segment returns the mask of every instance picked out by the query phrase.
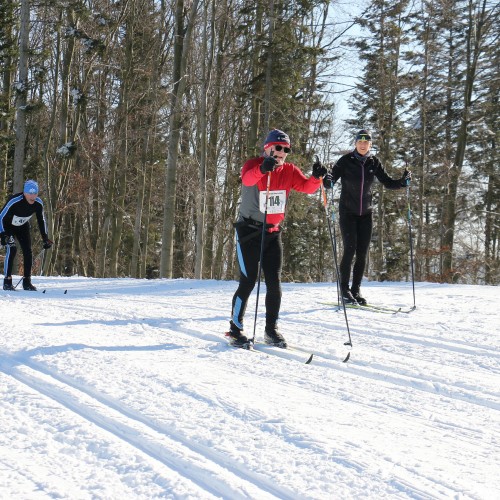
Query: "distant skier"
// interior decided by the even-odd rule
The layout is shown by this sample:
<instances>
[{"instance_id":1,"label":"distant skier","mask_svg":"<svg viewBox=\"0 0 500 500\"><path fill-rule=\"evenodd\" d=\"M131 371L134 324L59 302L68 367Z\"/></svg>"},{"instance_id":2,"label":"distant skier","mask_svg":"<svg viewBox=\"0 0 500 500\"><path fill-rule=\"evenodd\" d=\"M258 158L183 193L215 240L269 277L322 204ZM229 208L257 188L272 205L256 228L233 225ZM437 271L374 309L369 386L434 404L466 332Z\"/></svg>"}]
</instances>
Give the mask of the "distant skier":
<instances>
[{"instance_id":1,"label":"distant skier","mask_svg":"<svg viewBox=\"0 0 500 500\"><path fill-rule=\"evenodd\" d=\"M319 188L322 176L328 171L318 162L313 165L312 176L307 178L294 163L284 162L291 151L289 135L280 130L274 129L269 132L263 146L263 156L250 159L243 166L241 175L242 181L241 201L238 218L236 224L237 253L240 272L239 284L232 301L232 315L229 334L232 344L239 347L249 347L250 341L243 333L243 319L248 299L256 283L260 256L265 208L267 199L267 217L263 243L262 270L264 274L267 289L265 302L266 312L265 340L268 344L286 347L286 342L277 325L281 302L281 277L283 253L280 224L285 216L285 207L290 190L312 194ZM270 189L267 197L267 183L270 174Z\"/></svg>"},{"instance_id":2,"label":"distant skier","mask_svg":"<svg viewBox=\"0 0 500 500\"><path fill-rule=\"evenodd\" d=\"M366 305L368 301L361 295L360 287L366 263L366 259L371 239L373 222L372 209L372 187L375 177L388 189L400 189L406 186L411 177L411 172L406 169L400 179L392 179L385 171L379 159L370 153L372 138L368 131L363 129L356 134L354 150L340 158L325 177L323 182L326 188L332 188L336 181L341 177L341 187L339 207L339 224L342 237L344 250L340 265L340 288L345 302ZM352 285L349 289L351 266L355 255L356 257L353 269Z\"/></svg>"},{"instance_id":3,"label":"distant skier","mask_svg":"<svg viewBox=\"0 0 500 500\"><path fill-rule=\"evenodd\" d=\"M4 266L4 277L3 290L14 290L12 282L12 270L13 262L17 252L15 238L17 239L23 252L24 262L23 290L36 291L36 287L31 284L31 274L33 257L31 245L30 225L29 220L35 213L43 242L43 249L49 249L53 243L48 237L46 222L44 217L43 202L38 196L38 184L33 180L27 180L24 185L23 192L11 196L0 212L0 233L1 245L6 248L6 254Z\"/></svg>"}]
</instances>

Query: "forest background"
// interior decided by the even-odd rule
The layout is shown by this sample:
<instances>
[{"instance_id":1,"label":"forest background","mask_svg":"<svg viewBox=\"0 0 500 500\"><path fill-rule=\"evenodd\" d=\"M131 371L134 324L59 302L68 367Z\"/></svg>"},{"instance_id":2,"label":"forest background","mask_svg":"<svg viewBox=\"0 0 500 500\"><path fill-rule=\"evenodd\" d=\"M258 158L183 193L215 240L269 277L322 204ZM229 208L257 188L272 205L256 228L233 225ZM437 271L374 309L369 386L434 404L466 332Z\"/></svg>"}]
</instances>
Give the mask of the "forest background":
<instances>
[{"instance_id":1,"label":"forest background","mask_svg":"<svg viewBox=\"0 0 500 500\"><path fill-rule=\"evenodd\" d=\"M406 164L414 172L410 189L390 193L375 185L375 225L366 276L375 280L411 280L410 259L414 259L416 280L498 284L500 272L499 227L499 114L500 62L498 45L500 30L498 2L485 0L367 1L354 13L354 4L313 0L1 0L0 13L0 198L22 191L24 179L33 178L39 181L51 237L56 243L44 260L43 273L63 275L233 279L237 276L233 223L237 216L240 188L240 169L247 158L259 154L269 128L283 128L291 137L293 152L289 159L309 174L315 153L328 165L353 146L354 131L363 127L373 130L375 151L390 175L399 178ZM283 235L285 252L284 281L323 281L335 278L331 242L320 192L311 196L291 194ZM330 201L335 210L339 190L333 190ZM414 239L410 249L409 221Z\"/></svg>"}]
</instances>

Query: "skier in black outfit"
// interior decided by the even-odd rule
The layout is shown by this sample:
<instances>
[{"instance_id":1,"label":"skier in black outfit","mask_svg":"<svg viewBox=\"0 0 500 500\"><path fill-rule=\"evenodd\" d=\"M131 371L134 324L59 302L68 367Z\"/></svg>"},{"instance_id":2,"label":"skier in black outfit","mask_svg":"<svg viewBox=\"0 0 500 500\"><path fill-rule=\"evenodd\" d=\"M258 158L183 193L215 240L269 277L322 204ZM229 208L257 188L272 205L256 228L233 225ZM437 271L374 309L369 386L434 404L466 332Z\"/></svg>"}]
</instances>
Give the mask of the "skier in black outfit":
<instances>
[{"instance_id":1,"label":"skier in black outfit","mask_svg":"<svg viewBox=\"0 0 500 500\"><path fill-rule=\"evenodd\" d=\"M13 262L17 252L15 238L17 238L23 252L24 262L23 290L36 291L36 287L31 284L31 273L33 256L31 246L30 225L29 221L33 214L36 214L38 225L43 241L43 249L49 249L53 243L48 237L46 224L43 209L43 202L38 196L38 184L32 179L25 182L23 192L11 196L0 212L0 235L1 245L6 248L6 254L4 266L4 290L14 290L12 283L12 270Z\"/></svg>"},{"instance_id":2,"label":"skier in black outfit","mask_svg":"<svg viewBox=\"0 0 500 500\"><path fill-rule=\"evenodd\" d=\"M342 237L344 250L340 265L340 288L345 302L365 305L368 301L360 294L360 286L365 268L366 260L372 233L373 220L372 215L372 187L375 177L388 189L400 189L406 186L411 177L411 172L406 169L400 179L392 179L385 171L379 159L370 153L372 142L371 134L365 129L358 131L355 140L355 150L341 157L331 169L324 179L324 186L331 189L336 181L341 177L341 189L339 207L339 224ZM353 271L352 284L349 289L349 281L352 262L356 255Z\"/></svg>"}]
</instances>

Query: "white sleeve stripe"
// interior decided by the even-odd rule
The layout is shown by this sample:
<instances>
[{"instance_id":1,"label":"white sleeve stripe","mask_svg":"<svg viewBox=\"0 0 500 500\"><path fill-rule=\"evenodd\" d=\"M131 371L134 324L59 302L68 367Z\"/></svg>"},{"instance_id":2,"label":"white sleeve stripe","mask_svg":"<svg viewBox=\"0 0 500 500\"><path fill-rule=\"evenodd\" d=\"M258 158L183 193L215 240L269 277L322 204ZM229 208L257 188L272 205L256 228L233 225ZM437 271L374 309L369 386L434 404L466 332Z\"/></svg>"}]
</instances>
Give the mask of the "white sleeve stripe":
<instances>
[{"instance_id":1,"label":"white sleeve stripe","mask_svg":"<svg viewBox=\"0 0 500 500\"><path fill-rule=\"evenodd\" d=\"M3 209L0 214L0 232L4 232L3 220L8 211L13 204L19 201L23 198L23 195L19 195L18 197L12 199L7 203Z\"/></svg>"}]
</instances>

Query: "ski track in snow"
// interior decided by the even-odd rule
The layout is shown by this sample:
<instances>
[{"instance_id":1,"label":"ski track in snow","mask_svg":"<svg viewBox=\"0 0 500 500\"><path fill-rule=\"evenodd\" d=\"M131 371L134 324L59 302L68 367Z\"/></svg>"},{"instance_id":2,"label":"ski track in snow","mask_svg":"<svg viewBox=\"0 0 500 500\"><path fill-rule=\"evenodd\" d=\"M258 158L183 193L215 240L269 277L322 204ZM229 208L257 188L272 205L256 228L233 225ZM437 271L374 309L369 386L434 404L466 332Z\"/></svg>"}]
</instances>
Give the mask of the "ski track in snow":
<instances>
[{"instance_id":1,"label":"ski track in snow","mask_svg":"<svg viewBox=\"0 0 500 500\"><path fill-rule=\"evenodd\" d=\"M83 418L105 430L166 466L183 474L188 479L205 491L228 498L243 498L269 492L281 498L293 498L292 493L283 488L276 488L272 481L257 477L225 460L223 456L215 454L209 449L184 439L176 433L170 432L168 428L143 417L140 413L130 410L104 395L83 384L79 384L69 377L63 376L41 364L19 356L7 356L1 353L0 364L1 370L35 391L48 397ZM228 471L248 482L246 495L242 495L238 490L231 488L229 481L225 482L222 477ZM18 370L15 365L24 365L30 368L30 374ZM222 464L227 470L219 470ZM254 483L258 488L253 488Z\"/></svg>"},{"instance_id":2,"label":"ski track in snow","mask_svg":"<svg viewBox=\"0 0 500 500\"><path fill-rule=\"evenodd\" d=\"M321 303L325 296L336 294L333 284L284 285L281 328L289 342L305 352L268 348L258 355L228 346L223 336L235 283L186 280L96 280L80 278L44 278L48 290L43 294L4 294L0 300L5 318L14 307L17 313L8 328L3 325L0 346L0 372L2 404L0 411L0 496L26 498L236 498L407 498L418 499L453 498L500 499L498 474L500 441L500 345L498 337L497 288L417 284L417 310L409 314L384 314L361 310L347 311L354 348L342 345L347 339L343 313ZM408 307L400 297L412 297L407 283L367 283L363 290L375 299L380 292L387 306ZM247 310L247 328L253 324L252 303ZM315 355L312 365L303 364L309 352ZM349 363L341 363L349 349L352 354Z\"/></svg>"}]
</instances>

